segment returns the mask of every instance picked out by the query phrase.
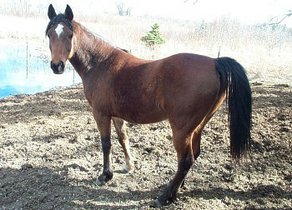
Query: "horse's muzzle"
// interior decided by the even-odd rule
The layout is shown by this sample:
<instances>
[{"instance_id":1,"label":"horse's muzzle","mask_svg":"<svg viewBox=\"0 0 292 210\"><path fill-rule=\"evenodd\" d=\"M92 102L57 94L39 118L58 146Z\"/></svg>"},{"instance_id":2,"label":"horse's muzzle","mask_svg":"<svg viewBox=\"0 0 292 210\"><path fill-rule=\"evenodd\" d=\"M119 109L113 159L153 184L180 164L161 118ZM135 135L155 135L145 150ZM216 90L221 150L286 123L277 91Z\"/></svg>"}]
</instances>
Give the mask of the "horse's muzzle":
<instances>
[{"instance_id":1,"label":"horse's muzzle","mask_svg":"<svg viewBox=\"0 0 292 210\"><path fill-rule=\"evenodd\" d=\"M60 61L60 62L56 64L51 61L51 67L54 73L57 74L62 74L64 71L65 65L63 61Z\"/></svg>"}]
</instances>

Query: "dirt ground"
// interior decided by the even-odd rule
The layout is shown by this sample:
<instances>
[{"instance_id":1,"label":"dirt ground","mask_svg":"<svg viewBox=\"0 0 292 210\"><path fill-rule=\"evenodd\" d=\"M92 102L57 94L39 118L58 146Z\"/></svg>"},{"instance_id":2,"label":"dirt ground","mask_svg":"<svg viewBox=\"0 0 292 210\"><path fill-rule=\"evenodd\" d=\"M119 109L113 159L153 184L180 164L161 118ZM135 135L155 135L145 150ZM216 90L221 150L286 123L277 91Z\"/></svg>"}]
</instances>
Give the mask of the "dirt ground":
<instances>
[{"instance_id":1,"label":"dirt ground","mask_svg":"<svg viewBox=\"0 0 292 210\"><path fill-rule=\"evenodd\" d=\"M135 160L135 172L125 175L121 171L124 165L123 155L113 130L113 165L115 174L113 180L106 185L101 187L95 184L96 177L102 171L102 160L101 145L97 129L89 107L83 95L81 85L70 88L46 92L34 95L22 95L0 99L0 209L152 209L150 205L163 189L165 184L173 177L176 169L176 157L171 140L171 131L167 122L148 125L137 125L129 124L129 134L131 150ZM287 85L273 85L253 84L253 127L252 134L253 140L251 158L240 165L235 165L231 160L229 153L229 134L225 107L219 110L205 128L202 143L202 153L188 174L184 188L180 189L177 202L164 209L292 209L292 88Z\"/></svg>"}]
</instances>

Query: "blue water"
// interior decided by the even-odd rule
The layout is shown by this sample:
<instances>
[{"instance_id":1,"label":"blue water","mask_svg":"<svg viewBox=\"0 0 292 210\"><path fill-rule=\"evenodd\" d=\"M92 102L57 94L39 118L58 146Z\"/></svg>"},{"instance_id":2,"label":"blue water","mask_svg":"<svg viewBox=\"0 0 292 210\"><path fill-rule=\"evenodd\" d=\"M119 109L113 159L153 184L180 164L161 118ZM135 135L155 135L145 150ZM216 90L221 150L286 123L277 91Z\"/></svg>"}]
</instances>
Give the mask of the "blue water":
<instances>
[{"instance_id":1,"label":"blue water","mask_svg":"<svg viewBox=\"0 0 292 210\"><path fill-rule=\"evenodd\" d=\"M74 73L73 67L67 64L65 73L61 75L55 75L50 68L50 62L49 49L46 49L47 45L40 43L34 43L25 41L17 40L15 42L12 40L0 40L0 98L2 98L13 95L22 94L32 94L45 91L57 87L69 86L80 82L78 75Z\"/></svg>"}]
</instances>

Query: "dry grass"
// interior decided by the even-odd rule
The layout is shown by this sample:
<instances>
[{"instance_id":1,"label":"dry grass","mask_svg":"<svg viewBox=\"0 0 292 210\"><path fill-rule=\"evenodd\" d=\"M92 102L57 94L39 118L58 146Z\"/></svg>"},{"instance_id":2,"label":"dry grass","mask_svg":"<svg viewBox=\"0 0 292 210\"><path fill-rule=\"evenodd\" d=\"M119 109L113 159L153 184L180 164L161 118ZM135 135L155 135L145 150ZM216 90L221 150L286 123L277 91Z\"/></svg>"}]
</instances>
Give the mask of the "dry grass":
<instances>
[{"instance_id":1,"label":"dry grass","mask_svg":"<svg viewBox=\"0 0 292 210\"><path fill-rule=\"evenodd\" d=\"M113 15L87 16L76 13L76 19L92 31L104 37L114 45L131 50L131 54L147 59L158 59L175 53L184 52L188 52L207 55L213 57L217 57L220 50L220 56L228 56L237 59L247 70L250 79L255 82L280 83L285 83L292 84L292 30L281 26L273 27L267 25L257 26L250 26L242 25L240 22L229 19L223 18L211 23L183 21L145 17L122 17ZM30 10L29 17L1 16L0 29L0 38L12 38L41 41L41 50L44 54L48 53L46 40L44 33L47 23L46 12L42 6L34 6L41 9L37 10L34 18L31 14ZM149 29L152 24L158 22L161 30L166 39L166 43L154 51L144 46L140 39ZM20 11L14 8L9 10L16 15L22 15L25 13L24 8ZM4 6L1 6L0 11L5 10ZM40 10L44 12L40 17Z\"/></svg>"}]
</instances>

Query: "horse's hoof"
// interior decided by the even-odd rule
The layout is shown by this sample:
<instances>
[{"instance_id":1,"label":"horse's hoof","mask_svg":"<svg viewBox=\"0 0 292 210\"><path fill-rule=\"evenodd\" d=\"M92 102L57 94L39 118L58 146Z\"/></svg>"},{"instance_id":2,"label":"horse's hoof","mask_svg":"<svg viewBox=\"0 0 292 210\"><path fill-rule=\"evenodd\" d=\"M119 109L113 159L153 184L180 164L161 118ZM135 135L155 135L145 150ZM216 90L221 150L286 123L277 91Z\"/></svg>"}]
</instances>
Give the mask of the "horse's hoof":
<instances>
[{"instance_id":1,"label":"horse's hoof","mask_svg":"<svg viewBox=\"0 0 292 210\"><path fill-rule=\"evenodd\" d=\"M105 173L104 171L104 173L100 175L96 181L96 184L100 186L104 185L113 178L113 173L111 172L107 172Z\"/></svg>"},{"instance_id":2,"label":"horse's hoof","mask_svg":"<svg viewBox=\"0 0 292 210\"><path fill-rule=\"evenodd\" d=\"M106 184L106 182L105 181L101 181L97 178L95 183L99 186L102 186Z\"/></svg>"},{"instance_id":3,"label":"horse's hoof","mask_svg":"<svg viewBox=\"0 0 292 210\"><path fill-rule=\"evenodd\" d=\"M163 194L157 198L154 202L154 206L152 207L160 208L164 206L170 205L170 204L175 202L177 200L176 197L177 196L170 196L166 194Z\"/></svg>"},{"instance_id":4,"label":"horse's hoof","mask_svg":"<svg viewBox=\"0 0 292 210\"><path fill-rule=\"evenodd\" d=\"M151 203L150 207L157 208L162 208L164 205L160 203L161 202L157 199L155 200Z\"/></svg>"},{"instance_id":5,"label":"horse's hoof","mask_svg":"<svg viewBox=\"0 0 292 210\"><path fill-rule=\"evenodd\" d=\"M163 200L163 201L158 198L159 199L154 200L151 204L150 207L159 208L161 208L165 206L169 205L175 201L169 200Z\"/></svg>"},{"instance_id":6,"label":"horse's hoof","mask_svg":"<svg viewBox=\"0 0 292 210\"><path fill-rule=\"evenodd\" d=\"M134 166L130 166L126 165L122 170L122 173L132 173L134 170Z\"/></svg>"}]
</instances>

